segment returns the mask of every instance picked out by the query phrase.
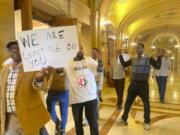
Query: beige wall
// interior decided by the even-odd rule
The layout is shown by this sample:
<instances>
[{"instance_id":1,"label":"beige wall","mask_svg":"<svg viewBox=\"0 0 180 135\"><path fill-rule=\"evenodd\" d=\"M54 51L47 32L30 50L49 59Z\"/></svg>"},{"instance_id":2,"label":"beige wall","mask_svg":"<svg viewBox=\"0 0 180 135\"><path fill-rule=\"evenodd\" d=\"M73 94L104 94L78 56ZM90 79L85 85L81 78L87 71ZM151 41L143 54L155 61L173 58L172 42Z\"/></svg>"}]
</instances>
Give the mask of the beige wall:
<instances>
[{"instance_id":1,"label":"beige wall","mask_svg":"<svg viewBox=\"0 0 180 135\"><path fill-rule=\"evenodd\" d=\"M0 10L1 8L0 15L0 52L1 56L0 58L0 62L1 64L3 60L4 61L7 57L7 55L5 47L5 43L9 40L14 39L15 35L14 20L14 5L13 0L0 0Z\"/></svg>"}]
</instances>

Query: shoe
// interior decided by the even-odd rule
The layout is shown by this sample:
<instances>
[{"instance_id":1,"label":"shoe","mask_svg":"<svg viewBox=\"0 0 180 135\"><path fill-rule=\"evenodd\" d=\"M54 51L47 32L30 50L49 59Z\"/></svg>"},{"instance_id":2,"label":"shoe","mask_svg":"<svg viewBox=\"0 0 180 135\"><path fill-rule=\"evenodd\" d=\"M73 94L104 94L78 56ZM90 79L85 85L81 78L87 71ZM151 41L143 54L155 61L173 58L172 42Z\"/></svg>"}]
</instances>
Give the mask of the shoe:
<instances>
[{"instance_id":1,"label":"shoe","mask_svg":"<svg viewBox=\"0 0 180 135\"><path fill-rule=\"evenodd\" d=\"M60 135L60 131L56 130L55 131L55 135Z\"/></svg>"},{"instance_id":2,"label":"shoe","mask_svg":"<svg viewBox=\"0 0 180 135\"><path fill-rule=\"evenodd\" d=\"M160 103L164 104L165 103L164 100L160 100Z\"/></svg>"},{"instance_id":3,"label":"shoe","mask_svg":"<svg viewBox=\"0 0 180 135\"><path fill-rule=\"evenodd\" d=\"M60 130L60 135L65 135L65 130Z\"/></svg>"},{"instance_id":4,"label":"shoe","mask_svg":"<svg viewBox=\"0 0 180 135\"><path fill-rule=\"evenodd\" d=\"M117 121L118 123L118 125L123 126L124 125L128 125L128 122L124 120L121 118L119 118L121 119Z\"/></svg>"},{"instance_id":5,"label":"shoe","mask_svg":"<svg viewBox=\"0 0 180 135\"><path fill-rule=\"evenodd\" d=\"M150 130L150 124L148 123L144 123L144 129L146 130Z\"/></svg>"},{"instance_id":6,"label":"shoe","mask_svg":"<svg viewBox=\"0 0 180 135\"><path fill-rule=\"evenodd\" d=\"M83 123L83 126L87 126L89 124L86 118L84 118L83 121L82 125Z\"/></svg>"},{"instance_id":7,"label":"shoe","mask_svg":"<svg viewBox=\"0 0 180 135\"><path fill-rule=\"evenodd\" d=\"M61 121L59 120L56 121L55 131L55 135L60 135L61 125Z\"/></svg>"},{"instance_id":8,"label":"shoe","mask_svg":"<svg viewBox=\"0 0 180 135\"><path fill-rule=\"evenodd\" d=\"M124 107L121 105L117 105L117 110L120 111L122 111L120 110Z\"/></svg>"}]
</instances>

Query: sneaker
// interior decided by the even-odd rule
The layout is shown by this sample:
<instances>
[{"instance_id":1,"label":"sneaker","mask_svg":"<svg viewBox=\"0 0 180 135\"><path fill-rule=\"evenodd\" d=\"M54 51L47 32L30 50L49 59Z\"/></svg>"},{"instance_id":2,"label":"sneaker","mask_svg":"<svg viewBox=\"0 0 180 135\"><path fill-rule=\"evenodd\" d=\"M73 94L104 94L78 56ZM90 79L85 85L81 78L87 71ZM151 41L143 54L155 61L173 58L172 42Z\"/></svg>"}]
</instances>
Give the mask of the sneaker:
<instances>
[{"instance_id":1,"label":"sneaker","mask_svg":"<svg viewBox=\"0 0 180 135\"><path fill-rule=\"evenodd\" d=\"M60 130L60 135L65 135L65 130Z\"/></svg>"},{"instance_id":2,"label":"sneaker","mask_svg":"<svg viewBox=\"0 0 180 135\"><path fill-rule=\"evenodd\" d=\"M127 125L128 125L128 122L124 120L121 118L121 119L117 121L120 126Z\"/></svg>"},{"instance_id":3,"label":"sneaker","mask_svg":"<svg viewBox=\"0 0 180 135\"><path fill-rule=\"evenodd\" d=\"M60 135L61 125L61 121L59 120L56 121L55 131L55 135Z\"/></svg>"},{"instance_id":4,"label":"sneaker","mask_svg":"<svg viewBox=\"0 0 180 135\"><path fill-rule=\"evenodd\" d=\"M160 103L164 104L165 103L164 100L160 100Z\"/></svg>"},{"instance_id":5,"label":"sneaker","mask_svg":"<svg viewBox=\"0 0 180 135\"><path fill-rule=\"evenodd\" d=\"M60 131L59 130L55 130L55 135L60 135Z\"/></svg>"},{"instance_id":6,"label":"sneaker","mask_svg":"<svg viewBox=\"0 0 180 135\"><path fill-rule=\"evenodd\" d=\"M144 129L146 130L150 130L150 124L148 123L144 123Z\"/></svg>"}]
</instances>

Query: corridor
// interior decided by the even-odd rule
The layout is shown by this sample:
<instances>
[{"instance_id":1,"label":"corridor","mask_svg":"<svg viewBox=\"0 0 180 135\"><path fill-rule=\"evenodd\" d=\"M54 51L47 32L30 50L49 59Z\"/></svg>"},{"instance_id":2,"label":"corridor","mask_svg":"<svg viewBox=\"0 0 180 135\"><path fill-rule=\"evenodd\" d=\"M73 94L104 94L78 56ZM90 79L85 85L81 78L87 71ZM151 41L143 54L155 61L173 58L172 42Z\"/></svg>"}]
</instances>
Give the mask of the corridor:
<instances>
[{"instance_id":1,"label":"corridor","mask_svg":"<svg viewBox=\"0 0 180 135\"><path fill-rule=\"evenodd\" d=\"M179 135L180 131L179 127L180 119L180 90L177 88L180 88L180 84L178 83L180 80L180 75L174 74L176 73L171 73L168 79L166 95L165 102L163 104L159 102L159 97L157 89L156 81L154 79L152 75L149 80L150 84L150 91L151 113L151 130L148 131L144 130L143 115L144 114L142 102L140 98L138 96L133 106L129 115L128 124L128 126L119 126L117 122L123 112L123 109L120 111L117 110L115 104L116 106L116 97L115 90L113 87L109 87L105 84L103 91L103 99L104 101L100 104L99 119L100 131L100 135L173 135ZM74 121L73 120L71 111L71 107L69 107L69 112L67 128L67 135L75 135ZM127 88L129 84L129 78L126 78L126 85L125 89L124 100L125 100L127 92ZM88 125L86 125L85 127L84 125L85 135L89 135L90 134ZM53 134L53 124L50 124L49 128L48 129L49 133Z\"/></svg>"}]
</instances>

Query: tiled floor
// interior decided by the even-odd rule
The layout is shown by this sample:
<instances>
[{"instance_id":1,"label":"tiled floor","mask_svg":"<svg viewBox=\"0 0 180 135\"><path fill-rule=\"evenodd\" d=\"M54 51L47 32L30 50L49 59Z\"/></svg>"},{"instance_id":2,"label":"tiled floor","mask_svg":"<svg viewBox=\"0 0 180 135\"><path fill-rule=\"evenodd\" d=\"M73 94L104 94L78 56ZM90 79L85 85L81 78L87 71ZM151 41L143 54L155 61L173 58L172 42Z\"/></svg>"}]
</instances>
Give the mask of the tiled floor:
<instances>
[{"instance_id":1,"label":"tiled floor","mask_svg":"<svg viewBox=\"0 0 180 135\"><path fill-rule=\"evenodd\" d=\"M169 78L168 79L166 97L165 102L164 104L160 103L159 102L159 97L155 80L154 80L151 76L149 81L150 85L150 90L151 112L151 130L147 131L144 130L143 121L143 106L141 100L142 99L137 98L133 106L129 115L128 124L128 126L119 126L117 122L116 122L120 117L123 111L123 108L120 112L116 110L115 103L116 105L116 97L114 88L106 86L105 84L103 91L103 97L104 101L102 104L101 102L99 122L100 128L100 135L180 135L180 127L179 129L180 117L180 77L177 75L171 74ZM69 108L69 114L67 128L67 134L70 135L75 135L73 118L72 117L71 108ZM48 124L48 129L50 133L50 135L53 135L53 124L50 124L50 127ZM85 135L90 135L88 126L84 126ZM125 101L127 88L129 83L127 77L126 81L126 85L124 99Z\"/></svg>"}]
</instances>

